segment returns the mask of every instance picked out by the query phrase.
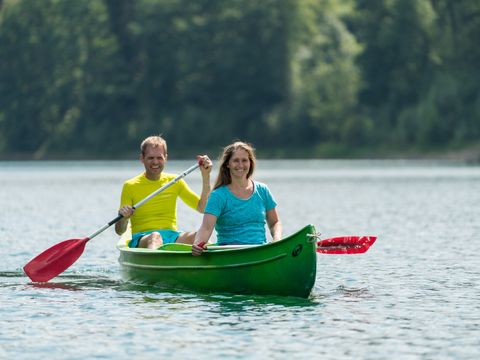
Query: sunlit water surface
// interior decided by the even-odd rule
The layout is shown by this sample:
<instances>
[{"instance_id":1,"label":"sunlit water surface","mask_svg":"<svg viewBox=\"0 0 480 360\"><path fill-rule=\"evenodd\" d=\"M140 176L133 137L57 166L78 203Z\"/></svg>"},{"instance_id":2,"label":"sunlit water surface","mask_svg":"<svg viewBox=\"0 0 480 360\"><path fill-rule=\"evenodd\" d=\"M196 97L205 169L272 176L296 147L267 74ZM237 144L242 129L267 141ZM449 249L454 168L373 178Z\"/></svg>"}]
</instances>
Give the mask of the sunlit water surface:
<instances>
[{"instance_id":1,"label":"sunlit water surface","mask_svg":"<svg viewBox=\"0 0 480 360\"><path fill-rule=\"evenodd\" d=\"M256 179L267 183L276 197L285 232L289 234L312 222L324 238L340 235L378 235L378 240L368 253L360 255L319 255L316 283L310 299L178 292L126 283L120 279L114 230L108 229L89 243L80 259L67 271L47 284L32 284L22 271L23 265L43 250L65 239L86 237L115 217L123 181L142 171L140 162L0 162L0 304L0 359L214 359L388 359L476 359L480 357L480 269L479 252L480 216L480 167L446 162L359 161L277 161L259 161ZM178 214L180 229L196 229L202 217L179 203ZM170 161L167 170L178 173L188 168L192 162ZM186 178L194 190L200 191L200 176L197 171Z\"/></svg>"}]
</instances>

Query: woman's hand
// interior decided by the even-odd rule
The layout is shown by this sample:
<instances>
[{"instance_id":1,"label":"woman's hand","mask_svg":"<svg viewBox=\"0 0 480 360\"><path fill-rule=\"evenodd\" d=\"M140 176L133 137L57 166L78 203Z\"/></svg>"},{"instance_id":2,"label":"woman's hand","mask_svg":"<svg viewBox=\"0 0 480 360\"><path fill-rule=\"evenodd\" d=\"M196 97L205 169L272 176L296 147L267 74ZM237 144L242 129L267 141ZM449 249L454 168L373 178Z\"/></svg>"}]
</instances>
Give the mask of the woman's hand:
<instances>
[{"instance_id":1,"label":"woman's hand","mask_svg":"<svg viewBox=\"0 0 480 360\"><path fill-rule=\"evenodd\" d=\"M203 242L201 242L197 244L194 243L192 246L192 255L194 256L198 256L202 255L203 251L206 249L205 244L207 243Z\"/></svg>"},{"instance_id":2,"label":"woman's hand","mask_svg":"<svg viewBox=\"0 0 480 360\"><path fill-rule=\"evenodd\" d=\"M200 256L206 248L206 245L210 238L214 228L217 218L217 217L211 214L204 214L201 227L196 233L194 242L192 246L192 256Z\"/></svg>"}]
</instances>

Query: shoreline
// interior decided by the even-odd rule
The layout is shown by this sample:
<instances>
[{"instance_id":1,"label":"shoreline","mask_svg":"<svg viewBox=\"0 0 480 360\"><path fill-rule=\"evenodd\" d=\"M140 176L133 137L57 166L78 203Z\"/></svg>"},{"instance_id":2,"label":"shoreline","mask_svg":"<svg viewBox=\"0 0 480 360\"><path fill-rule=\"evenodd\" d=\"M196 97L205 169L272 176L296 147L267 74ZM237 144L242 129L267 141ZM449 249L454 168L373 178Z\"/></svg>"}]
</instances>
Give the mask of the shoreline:
<instances>
[{"instance_id":1,"label":"shoreline","mask_svg":"<svg viewBox=\"0 0 480 360\"><path fill-rule=\"evenodd\" d=\"M323 149L319 148L313 149L284 149L280 150L276 149L257 150L257 159L324 159L349 160L442 160L462 162L470 164L480 164L480 143L470 146L458 149L438 150L440 149L421 151L417 149L405 151L400 150L372 149L346 150L348 149ZM75 161L102 160L106 161L111 160L117 161L138 159L138 153L129 152L117 155L118 156L82 154L53 154L45 155L40 157L30 153L16 153L0 154L0 161ZM195 152L189 149L181 151L171 151L168 157L172 160L190 160L196 156ZM213 154L212 159L217 159L215 154L219 151L207 151L204 153Z\"/></svg>"}]
</instances>

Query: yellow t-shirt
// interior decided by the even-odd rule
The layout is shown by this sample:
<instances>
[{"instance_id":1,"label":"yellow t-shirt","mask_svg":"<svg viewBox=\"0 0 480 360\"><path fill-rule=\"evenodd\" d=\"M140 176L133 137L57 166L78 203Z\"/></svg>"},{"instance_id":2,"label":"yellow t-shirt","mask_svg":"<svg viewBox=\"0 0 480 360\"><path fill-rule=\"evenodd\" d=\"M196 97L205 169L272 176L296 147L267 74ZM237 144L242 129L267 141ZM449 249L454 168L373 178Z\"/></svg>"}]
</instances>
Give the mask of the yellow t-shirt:
<instances>
[{"instance_id":1,"label":"yellow t-shirt","mask_svg":"<svg viewBox=\"0 0 480 360\"><path fill-rule=\"evenodd\" d=\"M190 189L186 182L182 179L161 192L139 207L130 219L132 229L132 233L161 229L168 229L177 231L177 223L176 219L177 205L177 198L179 197L191 208L196 209L200 199L198 195ZM121 207L127 205L132 206L175 178L175 174L162 173L159 180L153 181L146 178L144 173L126 181L123 186L121 197Z\"/></svg>"}]
</instances>

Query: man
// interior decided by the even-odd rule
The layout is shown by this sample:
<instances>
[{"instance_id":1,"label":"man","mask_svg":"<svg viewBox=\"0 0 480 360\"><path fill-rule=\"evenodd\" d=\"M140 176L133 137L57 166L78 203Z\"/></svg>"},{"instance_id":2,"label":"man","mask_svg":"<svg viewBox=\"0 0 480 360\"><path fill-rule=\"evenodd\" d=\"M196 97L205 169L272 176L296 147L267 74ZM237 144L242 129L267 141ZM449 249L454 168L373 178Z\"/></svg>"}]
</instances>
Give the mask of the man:
<instances>
[{"instance_id":1,"label":"man","mask_svg":"<svg viewBox=\"0 0 480 360\"><path fill-rule=\"evenodd\" d=\"M141 145L140 160L145 168L145 172L125 182L122 190L119 214L124 217L115 224L115 230L118 235L124 234L130 219L132 230L132 239L127 246L155 249L166 243L193 243L195 236L195 232L179 232L176 223L176 203L178 196L190 207L203 214L211 190L210 181L210 175L212 163L207 155L198 156L202 178L202 191L200 197L192 191L183 179L164 190L137 209L133 209L133 205L175 178L174 174L163 173L168 157L166 140L159 136L152 136L145 139Z\"/></svg>"}]
</instances>

